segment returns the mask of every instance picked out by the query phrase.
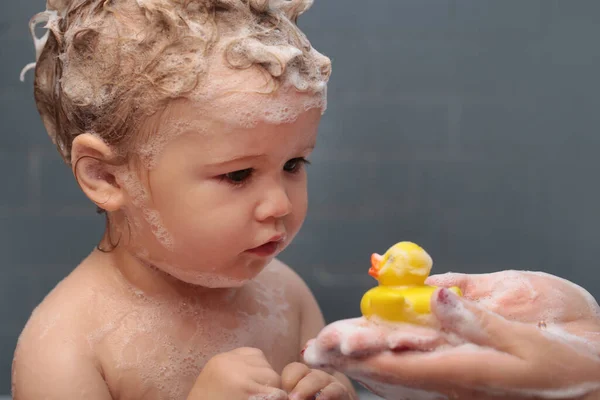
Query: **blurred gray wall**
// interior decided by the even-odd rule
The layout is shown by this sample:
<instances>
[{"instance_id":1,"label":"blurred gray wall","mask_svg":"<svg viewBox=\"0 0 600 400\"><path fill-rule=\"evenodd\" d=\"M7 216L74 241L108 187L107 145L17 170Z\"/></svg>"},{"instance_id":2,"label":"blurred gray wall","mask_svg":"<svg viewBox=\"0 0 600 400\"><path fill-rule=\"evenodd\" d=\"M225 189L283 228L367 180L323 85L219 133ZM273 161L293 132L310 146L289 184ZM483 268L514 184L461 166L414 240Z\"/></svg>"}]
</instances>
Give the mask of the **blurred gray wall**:
<instances>
[{"instance_id":1,"label":"blurred gray wall","mask_svg":"<svg viewBox=\"0 0 600 400\"><path fill-rule=\"evenodd\" d=\"M361 294L375 283L366 273L371 252L382 252L399 240L412 240L424 246L435 259L434 271L486 272L512 268L542 270L570 279L600 297L599 248L596 244L600 215L600 186L595 177L599 170L600 70L600 2L593 0L319 0L300 22L315 47L332 58L334 67L329 94L329 109L323 119L320 140L309 171L311 208L305 226L292 246L281 256L306 279L319 301L328 321L358 315ZM16 339L29 315L45 294L92 250L103 230L103 219L94 213L46 136L32 100L32 74L23 85L18 78L19 70L35 56L27 28L28 19L45 6L42 0L1 1L0 12L0 393L9 393L10 367Z\"/></svg>"}]
</instances>

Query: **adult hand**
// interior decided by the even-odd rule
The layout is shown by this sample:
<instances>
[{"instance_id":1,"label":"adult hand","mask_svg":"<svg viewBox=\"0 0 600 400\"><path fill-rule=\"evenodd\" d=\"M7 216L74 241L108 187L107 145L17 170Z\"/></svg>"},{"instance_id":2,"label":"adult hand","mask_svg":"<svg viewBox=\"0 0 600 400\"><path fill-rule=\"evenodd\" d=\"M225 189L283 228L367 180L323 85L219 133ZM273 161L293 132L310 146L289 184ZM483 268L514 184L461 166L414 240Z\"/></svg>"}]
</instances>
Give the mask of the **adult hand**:
<instances>
[{"instance_id":1,"label":"adult hand","mask_svg":"<svg viewBox=\"0 0 600 400\"><path fill-rule=\"evenodd\" d=\"M600 319L600 307L591 294L579 286L569 281L547 273L511 270L485 274L466 274L450 273L432 276L427 279L426 284L434 286L446 287L457 286L462 290L464 297L477 303L485 308L510 320L536 325L550 329L559 328L587 340L590 344L594 345L598 354L600 354L600 331L598 327Z\"/></svg>"},{"instance_id":2,"label":"adult hand","mask_svg":"<svg viewBox=\"0 0 600 400\"><path fill-rule=\"evenodd\" d=\"M470 300L510 320L521 322L552 330L563 330L575 336L569 338L577 342L584 338L587 346L591 346L600 355L600 308L594 298L582 288L568 281L549 274L537 272L504 271L490 274L464 274L450 273L428 277L426 284L443 287L459 286L465 299ZM418 327L409 324L389 326L371 323L363 318L335 321L323 329L318 336L319 345L322 350L352 357L389 350L397 351L406 350L429 350L448 343L458 344L462 340L434 329Z\"/></svg>"},{"instance_id":3,"label":"adult hand","mask_svg":"<svg viewBox=\"0 0 600 400\"><path fill-rule=\"evenodd\" d=\"M592 351L588 343L569 334L557 327L551 328L530 323L511 321L445 289L439 289L432 298L432 311L441 324L441 331L446 335L453 335L460 340L451 344L441 345L430 351L382 351L361 357L345 355L329 345L324 352L320 337L310 343L305 353L305 361L313 366L332 367L361 382L374 392L387 399L433 399L456 398L465 399L532 398L600 398L600 357ZM359 329L374 330L389 338L390 331L384 333L369 325L364 325ZM596 332L600 332L600 322L596 321ZM353 336L346 331L345 340ZM329 339L336 335L329 334Z\"/></svg>"}]
</instances>

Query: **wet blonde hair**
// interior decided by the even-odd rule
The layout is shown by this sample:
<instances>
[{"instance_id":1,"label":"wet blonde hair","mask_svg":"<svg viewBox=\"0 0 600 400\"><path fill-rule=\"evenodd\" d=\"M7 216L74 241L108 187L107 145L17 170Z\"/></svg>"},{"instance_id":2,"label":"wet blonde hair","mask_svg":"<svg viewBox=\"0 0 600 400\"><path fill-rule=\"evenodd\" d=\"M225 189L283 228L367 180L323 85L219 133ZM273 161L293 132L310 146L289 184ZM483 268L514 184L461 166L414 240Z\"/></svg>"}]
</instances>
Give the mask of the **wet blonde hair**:
<instances>
[{"instance_id":1,"label":"wet blonde hair","mask_svg":"<svg viewBox=\"0 0 600 400\"><path fill-rule=\"evenodd\" d=\"M66 162L71 163L71 149L74 138L83 133L93 133L115 148L126 158L139 140L138 132L144 120L165 107L169 101L190 96L207 85L207 74L215 57L223 57L227 65L234 69L260 68L275 84L274 89L287 85L301 92L322 92L331 72L330 60L314 50L305 36L296 25L297 18L311 6L313 0L47 0L47 11L32 18L32 34L37 23L46 22L48 31L44 38L36 39L37 60L34 86L35 100L46 129Z\"/></svg>"}]
</instances>

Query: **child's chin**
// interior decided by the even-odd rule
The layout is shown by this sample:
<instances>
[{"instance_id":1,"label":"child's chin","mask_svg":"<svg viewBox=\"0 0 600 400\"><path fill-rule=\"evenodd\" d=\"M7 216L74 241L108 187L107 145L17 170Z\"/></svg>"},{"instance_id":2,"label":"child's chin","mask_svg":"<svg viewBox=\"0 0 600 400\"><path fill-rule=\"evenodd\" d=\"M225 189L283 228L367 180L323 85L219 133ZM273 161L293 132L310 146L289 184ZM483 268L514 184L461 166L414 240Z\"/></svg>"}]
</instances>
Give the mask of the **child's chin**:
<instances>
[{"instance_id":1,"label":"child's chin","mask_svg":"<svg viewBox=\"0 0 600 400\"><path fill-rule=\"evenodd\" d=\"M235 277L225 276L213 273L203 273L194 272L180 276L175 276L179 279L190 284L210 288L234 288L243 286L253 278L251 277Z\"/></svg>"},{"instance_id":2,"label":"child's chin","mask_svg":"<svg viewBox=\"0 0 600 400\"><path fill-rule=\"evenodd\" d=\"M179 268L171 266L161 266L159 269L176 279L189 284L209 288L235 288L243 286L260 274L273 258L257 260L231 268L219 271L204 271L191 268Z\"/></svg>"}]
</instances>

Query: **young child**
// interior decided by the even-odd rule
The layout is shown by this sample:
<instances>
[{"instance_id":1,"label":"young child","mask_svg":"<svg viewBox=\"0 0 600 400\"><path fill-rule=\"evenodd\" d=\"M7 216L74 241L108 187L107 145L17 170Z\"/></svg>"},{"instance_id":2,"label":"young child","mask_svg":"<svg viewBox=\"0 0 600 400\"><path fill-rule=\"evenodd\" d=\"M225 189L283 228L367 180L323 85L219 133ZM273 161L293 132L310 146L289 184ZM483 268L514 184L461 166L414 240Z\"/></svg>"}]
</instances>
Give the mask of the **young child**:
<instances>
[{"instance_id":1,"label":"young child","mask_svg":"<svg viewBox=\"0 0 600 400\"><path fill-rule=\"evenodd\" d=\"M307 202L305 163L315 145L318 124L326 105L326 85L331 71L329 59L315 51L296 25L296 18L310 7L312 0L48 0L47 11L33 18L32 26L46 21L49 34L36 40L35 99L44 124L85 194L106 214L107 229L97 248L52 291L34 311L19 340L13 364L13 395L15 400L52 399L210 399L356 399L351 383L341 375L333 376L298 363L302 347L324 327L322 314L306 284L287 266L273 258L293 240L305 217Z\"/></svg>"}]
</instances>

